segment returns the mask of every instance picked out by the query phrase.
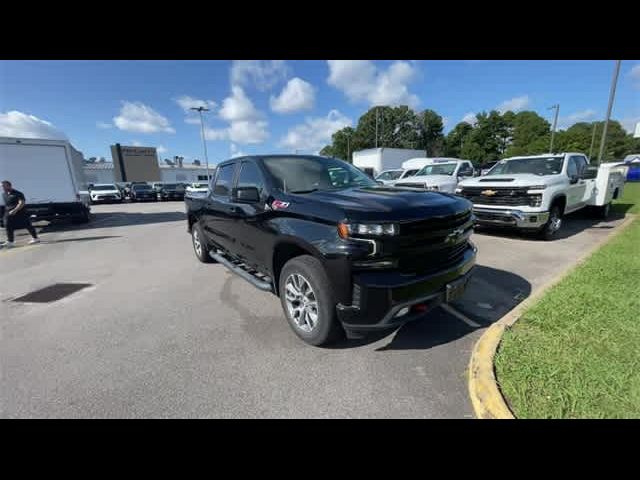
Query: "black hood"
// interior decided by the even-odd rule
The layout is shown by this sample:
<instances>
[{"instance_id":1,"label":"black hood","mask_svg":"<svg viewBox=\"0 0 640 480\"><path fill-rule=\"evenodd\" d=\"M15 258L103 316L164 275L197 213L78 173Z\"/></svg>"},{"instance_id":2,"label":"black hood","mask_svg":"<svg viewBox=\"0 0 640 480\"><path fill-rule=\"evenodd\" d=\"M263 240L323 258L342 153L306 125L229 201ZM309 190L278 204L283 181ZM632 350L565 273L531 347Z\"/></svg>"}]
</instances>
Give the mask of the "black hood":
<instances>
[{"instance_id":1,"label":"black hood","mask_svg":"<svg viewBox=\"0 0 640 480\"><path fill-rule=\"evenodd\" d=\"M305 194L291 194L292 206L295 210L296 204L304 204L317 203L319 211L324 208L340 209L342 217L350 221L391 221L398 222L453 215L465 212L472 208L472 204L463 198L443 193L418 191L393 187L372 187L352 188L333 191L318 191Z\"/></svg>"}]
</instances>

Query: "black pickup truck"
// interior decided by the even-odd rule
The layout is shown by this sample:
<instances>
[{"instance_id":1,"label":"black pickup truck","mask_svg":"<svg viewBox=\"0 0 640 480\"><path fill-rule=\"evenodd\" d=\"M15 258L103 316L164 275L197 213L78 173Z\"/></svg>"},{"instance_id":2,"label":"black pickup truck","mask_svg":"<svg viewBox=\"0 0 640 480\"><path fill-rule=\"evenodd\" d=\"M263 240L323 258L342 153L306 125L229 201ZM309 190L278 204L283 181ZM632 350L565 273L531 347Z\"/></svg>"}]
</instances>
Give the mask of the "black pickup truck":
<instances>
[{"instance_id":1,"label":"black pickup truck","mask_svg":"<svg viewBox=\"0 0 640 480\"><path fill-rule=\"evenodd\" d=\"M448 194L382 186L353 166L340 160L315 156L291 155L266 155L236 158L219 164L208 195L200 197L185 197L188 226L196 256L202 263L219 262L258 288L279 296L286 317L295 333L307 343L317 345L330 343L346 333L348 338L359 338L368 331L393 328L421 316L442 302L452 301L463 293L475 263L476 249L469 239L473 227L472 204L465 199Z\"/></svg>"}]
</instances>

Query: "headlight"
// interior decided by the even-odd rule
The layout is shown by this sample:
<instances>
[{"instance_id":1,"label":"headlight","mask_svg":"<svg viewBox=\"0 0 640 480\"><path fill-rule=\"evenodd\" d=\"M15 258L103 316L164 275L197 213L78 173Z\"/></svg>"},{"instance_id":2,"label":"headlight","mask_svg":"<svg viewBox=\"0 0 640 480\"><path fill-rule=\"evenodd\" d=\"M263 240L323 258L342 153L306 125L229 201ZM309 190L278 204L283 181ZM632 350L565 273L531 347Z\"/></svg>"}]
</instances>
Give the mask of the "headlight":
<instances>
[{"instance_id":1,"label":"headlight","mask_svg":"<svg viewBox=\"0 0 640 480\"><path fill-rule=\"evenodd\" d=\"M458 194L462 193L463 192L463 188L459 187L458 186L455 190L455 193Z\"/></svg>"},{"instance_id":2,"label":"headlight","mask_svg":"<svg viewBox=\"0 0 640 480\"><path fill-rule=\"evenodd\" d=\"M352 224L340 223L338 226L338 232L341 238L346 238L352 235L381 236L393 236L399 234L399 226L396 224L364 224L356 223Z\"/></svg>"},{"instance_id":3,"label":"headlight","mask_svg":"<svg viewBox=\"0 0 640 480\"><path fill-rule=\"evenodd\" d=\"M545 185L536 185L538 186L533 186L527 187L527 190L543 190L547 188L547 186Z\"/></svg>"},{"instance_id":4,"label":"headlight","mask_svg":"<svg viewBox=\"0 0 640 480\"><path fill-rule=\"evenodd\" d=\"M431 191L438 191L439 189L440 188L436 185L429 185L425 184L425 189Z\"/></svg>"}]
</instances>

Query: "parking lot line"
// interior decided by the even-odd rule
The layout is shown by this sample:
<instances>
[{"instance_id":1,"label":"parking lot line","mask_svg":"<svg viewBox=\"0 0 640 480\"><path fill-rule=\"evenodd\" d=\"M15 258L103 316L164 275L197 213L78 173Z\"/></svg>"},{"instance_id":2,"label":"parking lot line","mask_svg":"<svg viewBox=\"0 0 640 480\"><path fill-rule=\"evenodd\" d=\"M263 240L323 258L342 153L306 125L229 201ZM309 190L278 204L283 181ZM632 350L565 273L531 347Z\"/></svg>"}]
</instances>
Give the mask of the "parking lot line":
<instances>
[{"instance_id":1,"label":"parking lot line","mask_svg":"<svg viewBox=\"0 0 640 480\"><path fill-rule=\"evenodd\" d=\"M468 325L474 328L480 328L481 325L467 317L467 316L460 312L449 304L441 304L441 308L445 310L448 313L456 317L464 322Z\"/></svg>"}]
</instances>

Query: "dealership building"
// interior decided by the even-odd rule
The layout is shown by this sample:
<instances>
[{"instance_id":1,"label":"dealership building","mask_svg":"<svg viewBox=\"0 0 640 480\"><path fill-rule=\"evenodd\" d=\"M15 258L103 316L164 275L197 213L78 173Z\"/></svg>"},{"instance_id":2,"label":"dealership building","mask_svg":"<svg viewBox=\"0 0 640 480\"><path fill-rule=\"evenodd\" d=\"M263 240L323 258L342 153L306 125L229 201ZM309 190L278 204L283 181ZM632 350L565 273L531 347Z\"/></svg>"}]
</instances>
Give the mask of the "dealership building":
<instances>
[{"instance_id":1,"label":"dealership building","mask_svg":"<svg viewBox=\"0 0 640 480\"><path fill-rule=\"evenodd\" d=\"M87 183L99 183L132 182L137 181L154 182L175 183L179 182L188 183L207 182L207 176L206 167L199 165L178 165L160 164L156 149L152 147L123 146L119 144L111 145L112 162L85 163L84 170Z\"/></svg>"}]
</instances>

